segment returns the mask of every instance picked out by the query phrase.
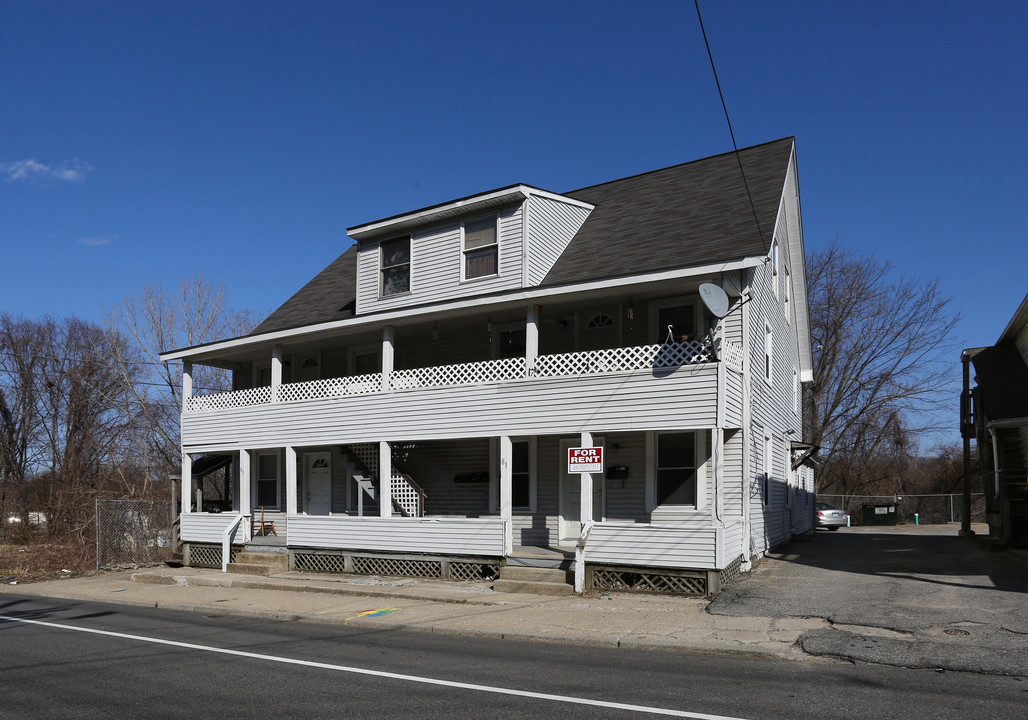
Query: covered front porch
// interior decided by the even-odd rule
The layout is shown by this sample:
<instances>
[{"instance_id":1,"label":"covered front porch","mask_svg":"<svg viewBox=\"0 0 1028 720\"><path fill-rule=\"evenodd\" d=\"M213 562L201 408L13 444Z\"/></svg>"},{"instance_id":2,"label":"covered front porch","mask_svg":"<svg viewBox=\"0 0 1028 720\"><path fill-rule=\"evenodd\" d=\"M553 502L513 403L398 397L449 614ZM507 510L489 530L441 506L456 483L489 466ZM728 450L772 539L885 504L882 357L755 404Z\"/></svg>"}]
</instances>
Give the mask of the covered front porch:
<instances>
[{"instance_id":1,"label":"covered front porch","mask_svg":"<svg viewBox=\"0 0 1028 720\"><path fill-rule=\"evenodd\" d=\"M249 543L280 544L288 548L293 569L380 573L394 567L407 573L473 579L486 575L527 548L552 548L578 560L576 577L584 584L586 564L696 570L722 570L738 556L742 543L742 514L735 510L732 523L715 520L738 502L735 490L725 490L726 456L729 474L741 473L741 433L708 428L693 430L645 431L358 443L343 445L235 450L231 512L195 512L183 497L182 541L224 547L223 558L230 558L231 547ZM580 446L603 446L606 461L603 474L568 474L567 449ZM418 487L414 499L380 503L381 497L411 498L410 486ZM669 487L672 477L682 479L682 487Z\"/></svg>"}]
</instances>

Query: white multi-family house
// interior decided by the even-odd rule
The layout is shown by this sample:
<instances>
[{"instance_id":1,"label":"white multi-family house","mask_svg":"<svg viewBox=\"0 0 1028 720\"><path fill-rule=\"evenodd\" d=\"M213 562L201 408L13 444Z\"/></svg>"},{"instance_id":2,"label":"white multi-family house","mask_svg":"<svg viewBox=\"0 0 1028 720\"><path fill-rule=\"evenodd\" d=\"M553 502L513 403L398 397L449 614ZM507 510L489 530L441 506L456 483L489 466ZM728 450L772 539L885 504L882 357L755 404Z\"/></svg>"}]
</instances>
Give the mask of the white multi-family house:
<instances>
[{"instance_id":1,"label":"white multi-family house","mask_svg":"<svg viewBox=\"0 0 1028 720\"><path fill-rule=\"evenodd\" d=\"M619 588L709 593L767 549L812 528L813 487L802 437L801 385L812 375L795 139L789 138L561 194L520 183L348 228L355 243L247 336L166 352L162 359L183 361L182 466L181 533L187 563L214 565L254 559L255 545L280 552L291 568L314 571L428 575L464 579L515 577L517 567L554 565L580 589ZM211 508L196 491L198 474L228 462L232 507ZM201 395L191 390L191 368L199 363L233 371L234 391ZM600 447L594 473L568 472L570 450ZM701 298L700 286L729 303L716 317Z\"/></svg>"}]
</instances>

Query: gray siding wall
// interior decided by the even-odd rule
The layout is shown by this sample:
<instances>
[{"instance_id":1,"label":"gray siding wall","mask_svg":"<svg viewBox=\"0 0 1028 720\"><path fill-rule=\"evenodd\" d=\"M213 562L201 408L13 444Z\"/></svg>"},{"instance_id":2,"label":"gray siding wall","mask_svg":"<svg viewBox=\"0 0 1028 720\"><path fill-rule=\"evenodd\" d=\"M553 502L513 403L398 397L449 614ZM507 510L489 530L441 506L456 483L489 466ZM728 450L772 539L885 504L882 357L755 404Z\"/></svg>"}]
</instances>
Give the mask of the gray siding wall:
<instances>
[{"instance_id":1,"label":"gray siding wall","mask_svg":"<svg viewBox=\"0 0 1028 720\"><path fill-rule=\"evenodd\" d=\"M545 277L589 215L589 210L572 204L547 197L532 195L528 201L529 224L528 243L528 286L537 286Z\"/></svg>"},{"instance_id":2,"label":"gray siding wall","mask_svg":"<svg viewBox=\"0 0 1028 720\"><path fill-rule=\"evenodd\" d=\"M761 501L758 482L753 483L750 504L751 533L756 551L761 552L780 544L800 529L793 523L794 511L787 507L790 458L789 441L802 439L802 404L797 412L794 408L794 387L793 374L799 367L797 324L795 316L786 318L784 301L786 294L783 285L789 260L787 249L789 241L789 213L798 213L793 194L787 187L774 236L779 246L780 271L776 275L771 262L752 269L749 274L750 291L753 299L745 308L748 312L748 360L750 371L751 432L750 474L757 481L764 471L765 434L771 437L769 499L766 505ZM765 325L770 325L773 342L771 378L769 384L764 377ZM807 482L807 475L795 475L794 480L801 478ZM789 274L795 278L794 268L789 267ZM795 298L790 309L794 314Z\"/></svg>"},{"instance_id":3,"label":"gray siding wall","mask_svg":"<svg viewBox=\"0 0 1028 720\"><path fill-rule=\"evenodd\" d=\"M181 539L186 542L221 543L224 530L239 518L239 513L187 513L182 515L181 526ZM241 525L234 534L232 541L238 541L236 537L242 529Z\"/></svg>"},{"instance_id":4,"label":"gray siding wall","mask_svg":"<svg viewBox=\"0 0 1028 720\"><path fill-rule=\"evenodd\" d=\"M380 298L379 249L377 242L365 242L358 252L356 309L358 314L387 310L495 292L521 288L523 283L524 239L523 234L523 205L500 212L499 253L499 274L494 277L463 281L463 273L460 223L449 223L413 233L411 248L411 292Z\"/></svg>"}]
</instances>

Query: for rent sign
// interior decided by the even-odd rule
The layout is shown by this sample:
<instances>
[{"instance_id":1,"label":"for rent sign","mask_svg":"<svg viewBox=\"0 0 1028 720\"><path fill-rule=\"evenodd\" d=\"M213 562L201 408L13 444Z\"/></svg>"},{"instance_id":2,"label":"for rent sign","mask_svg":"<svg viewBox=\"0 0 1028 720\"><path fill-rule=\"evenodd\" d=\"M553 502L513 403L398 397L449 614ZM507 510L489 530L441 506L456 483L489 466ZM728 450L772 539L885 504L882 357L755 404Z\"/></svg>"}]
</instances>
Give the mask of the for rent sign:
<instances>
[{"instance_id":1,"label":"for rent sign","mask_svg":"<svg viewBox=\"0 0 1028 720\"><path fill-rule=\"evenodd\" d=\"M603 447L586 447L582 448L568 448L568 474L583 473L602 473L604 468L603 463Z\"/></svg>"}]
</instances>

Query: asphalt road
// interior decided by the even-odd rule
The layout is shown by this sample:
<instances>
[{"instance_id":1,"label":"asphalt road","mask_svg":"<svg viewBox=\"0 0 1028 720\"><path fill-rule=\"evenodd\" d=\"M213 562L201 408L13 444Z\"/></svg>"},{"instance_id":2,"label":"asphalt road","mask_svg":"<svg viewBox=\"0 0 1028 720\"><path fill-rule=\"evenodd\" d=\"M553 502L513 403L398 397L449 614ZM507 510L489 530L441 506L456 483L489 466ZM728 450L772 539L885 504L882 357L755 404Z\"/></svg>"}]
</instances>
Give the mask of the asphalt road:
<instances>
[{"instance_id":1,"label":"asphalt road","mask_svg":"<svg viewBox=\"0 0 1028 720\"><path fill-rule=\"evenodd\" d=\"M809 631L800 638L800 644L807 653L912 667L945 667L957 670L1028 676L1028 565L1008 553L984 551L977 542L957 537L953 526L843 528L836 532L819 532L815 538L796 538L764 559L753 572L730 584L708 607L708 613L744 617L824 617L832 627Z\"/></svg>"},{"instance_id":2,"label":"asphalt road","mask_svg":"<svg viewBox=\"0 0 1028 720\"><path fill-rule=\"evenodd\" d=\"M465 637L180 612L8 595L0 599L0 718L321 718L619 718L657 716L744 718L960 718L987 713L991 718L1021 718L1028 699L1028 681L1016 678L856 665L829 660L802 663L713 655L589 647Z\"/></svg>"}]
</instances>

